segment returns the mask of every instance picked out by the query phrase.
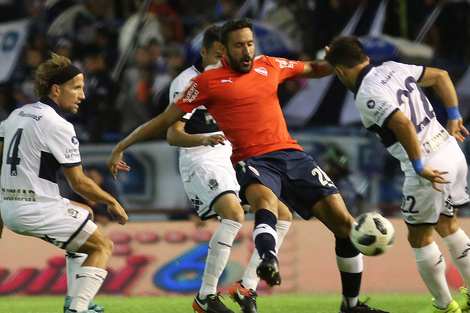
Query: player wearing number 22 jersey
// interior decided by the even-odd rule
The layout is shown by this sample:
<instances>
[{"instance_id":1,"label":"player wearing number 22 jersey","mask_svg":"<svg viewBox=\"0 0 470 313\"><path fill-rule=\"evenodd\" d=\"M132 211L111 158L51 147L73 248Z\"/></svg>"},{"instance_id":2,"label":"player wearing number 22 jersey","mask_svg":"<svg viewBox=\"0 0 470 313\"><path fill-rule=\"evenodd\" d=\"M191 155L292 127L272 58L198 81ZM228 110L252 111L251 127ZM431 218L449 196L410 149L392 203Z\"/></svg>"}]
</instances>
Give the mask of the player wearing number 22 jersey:
<instances>
[{"instance_id":1,"label":"player wearing number 22 jersey","mask_svg":"<svg viewBox=\"0 0 470 313\"><path fill-rule=\"evenodd\" d=\"M467 161L456 140L464 141L464 134L469 134L459 113L457 94L448 73L441 69L406 64L390 61L377 66L372 65L360 41L356 37L345 36L335 38L327 49L326 60L331 64L342 83L355 93L355 103L360 113L364 126L377 134L391 155L398 159L405 174L403 193L402 213L408 228L408 240L413 250L419 273L433 297L431 305L425 310L418 312L441 313L458 313L470 311L470 296L465 288L461 289L465 295L459 303L453 298L446 280L446 262L438 246L433 238L434 230L442 238L450 252L451 257L465 284L470 284L470 258L468 251L470 240L465 231L458 226L455 211L470 201L467 191ZM438 122L432 106L420 87L432 87L443 102L449 115L446 129Z\"/></svg>"},{"instance_id":2,"label":"player wearing number 22 jersey","mask_svg":"<svg viewBox=\"0 0 470 313\"><path fill-rule=\"evenodd\" d=\"M453 207L459 207L469 202L469 197L467 191L467 167L465 157L456 141L439 122L430 103L418 83L425 71L425 67L405 64L389 61L377 67L370 65L364 68L357 81L356 105L360 112L362 121L365 127L378 134L389 153L401 162L401 167L405 175L403 212L406 222L411 224L436 223L441 214L453 216ZM443 186L444 192L439 193L432 189L426 179L416 175L411 162L405 150L391 130L384 126L398 109L414 124L421 147L423 163L437 169L445 169L449 172L451 184ZM423 189L423 184L429 185L427 193ZM450 205L444 205L447 201Z\"/></svg>"}]
</instances>

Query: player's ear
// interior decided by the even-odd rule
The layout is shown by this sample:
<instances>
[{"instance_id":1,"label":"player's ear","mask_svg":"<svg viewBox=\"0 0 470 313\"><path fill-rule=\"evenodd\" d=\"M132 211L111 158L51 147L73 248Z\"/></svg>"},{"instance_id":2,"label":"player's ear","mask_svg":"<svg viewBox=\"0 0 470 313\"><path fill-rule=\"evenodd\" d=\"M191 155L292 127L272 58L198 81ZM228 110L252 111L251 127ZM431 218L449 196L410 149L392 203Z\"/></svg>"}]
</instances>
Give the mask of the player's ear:
<instances>
[{"instance_id":1,"label":"player's ear","mask_svg":"<svg viewBox=\"0 0 470 313\"><path fill-rule=\"evenodd\" d=\"M50 92L54 95L57 96L59 92L60 86L56 84L53 84L51 87L51 88Z\"/></svg>"},{"instance_id":2,"label":"player's ear","mask_svg":"<svg viewBox=\"0 0 470 313\"><path fill-rule=\"evenodd\" d=\"M205 47L201 47L200 52L201 56L204 57L207 53L207 49Z\"/></svg>"},{"instance_id":3,"label":"player's ear","mask_svg":"<svg viewBox=\"0 0 470 313\"><path fill-rule=\"evenodd\" d=\"M336 74L342 76L344 76L344 72L345 73L342 67L338 66L335 66L333 67Z\"/></svg>"}]
</instances>

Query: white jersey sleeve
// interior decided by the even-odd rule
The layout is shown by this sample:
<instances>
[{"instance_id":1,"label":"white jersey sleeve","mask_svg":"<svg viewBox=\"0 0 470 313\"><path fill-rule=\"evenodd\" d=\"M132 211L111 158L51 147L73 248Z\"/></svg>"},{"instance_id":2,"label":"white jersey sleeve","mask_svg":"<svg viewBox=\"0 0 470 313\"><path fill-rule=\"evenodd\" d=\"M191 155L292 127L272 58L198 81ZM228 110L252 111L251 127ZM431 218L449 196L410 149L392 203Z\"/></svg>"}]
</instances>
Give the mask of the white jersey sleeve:
<instances>
[{"instance_id":1,"label":"white jersey sleeve","mask_svg":"<svg viewBox=\"0 0 470 313\"><path fill-rule=\"evenodd\" d=\"M174 101L175 97L179 94L184 92L189 86L192 79L201 73L193 66L191 66L178 75L172 82L170 86L169 95L169 99L170 103ZM187 122L191 117L196 109L191 112L184 115L182 119Z\"/></svg>"},{"instance_id":2,"label":"white jersey sleeve","mask_svg":"<svg viewBox=\"0 0 470 313\"><path fill-rule=\"evenodd\" d=\"M81 162L81 158L79 150L79 142L72 124L66 122L64 123L59 123L50 126L49 133L49 140L46 141L46 144L50 151L54 156L59 164L63 166L69 167L78 166Z\"/></svg>"}]
</instances>

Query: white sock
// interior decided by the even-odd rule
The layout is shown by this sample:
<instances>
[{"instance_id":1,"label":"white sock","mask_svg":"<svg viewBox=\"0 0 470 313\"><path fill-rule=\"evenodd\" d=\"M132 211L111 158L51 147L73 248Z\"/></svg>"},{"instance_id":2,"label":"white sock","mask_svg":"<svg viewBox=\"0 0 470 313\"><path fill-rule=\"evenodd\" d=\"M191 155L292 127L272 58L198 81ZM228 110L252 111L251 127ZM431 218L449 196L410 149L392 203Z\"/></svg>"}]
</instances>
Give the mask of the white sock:
<instances>
[{"instance_id":1,"label":"white sock","mask_svg":"<svg viewBox=\"0 0 470 313\"><path fill-rule=\"evenodd\" d=\"M278 253L284 239L284 238L288 231L291 225L291 222L280 220L278 220L276 226L276 230L278 237L278 239L276 243L276 253Z\"/></svg>"},{"instance_id":2,"label":"white sock","mask_svg":"<svg viewBox=\"0 0 470 313\"><path fill-rule=\"evenodd\" d=\"M235 238L242 225L235 221L227 219L222 219L221 224L214 233L209 243L209 248L204 274L202 280L202 284L199 293L199 297L203 299L211 294L216 294L218 281L228 261L232 245Z\"/></svg>"},{"instance_id":3,"label":"white sock","mask_svg":"<svg viewBox=\"0 0 470 313\"><path fill-rule=\"evenodd\" d=\"M460 227L459 230L452 234L444 238L443 238L445 243L449 249L451 257L461 276L464 282L468 286L470 286L470 258L469 254L470 246L470 239Z\"/></svg>"},{"instance_id":4,"label":"white sock","mask_svg":"<svg viewBox=\"0 0 470 313\"><path fill-rule=\"evenodd\" d=\"M71 297L75 297L76 276L78 273L81 266L87 257L87 254L66 252L65 256L66 258L66 262L67 284L67 295Z\"/></svg>"},{"instance_id":5,"label":"white sock","mask_svg":"<svg viewBox=\"0 0 470 313\"><path fill-rule=\"evenodd\" d=\"M354 281L360 283L361 279L361 275L363 271L364 259L364 255L360 253L353 257L342 257L336 256L336 260L338 268L342 273L346 273L355 274L354 277L349 277L350 280L354 279ZM344 295L342 299L343 303L347 304L348 308L353 308L357 306L359 299L358 295L354 297L349 297ZM345 274L341 274L342 276Z\"/></svg>"},{"instance_id":6,"label":"white sock","mask_svg":"<svg viewBox=\"0 0 470 313\"><path fill-rule=\"evenodd\" d=\"M446 264L437 244L434 242L422 248L414 248L412 249L415 255L415 259L417 263L419 272L424 282L435 300L436 305L441 309L446 309L449 303L453 300L445 276Z\"/></svg>"},{"instance_id":7,"label":"white sock","mask_svg":"<svg viewBox=\"0 0 470 313\"><path fill-rule=\"evenodd\" d=\"M242 279L242 283L243 287L249 290L252 289L256 291L260 279L257 274L256 270L261 261L258 251L254 249L252 256L248 265L245 271ZM281 220L277 220L276 229L278 237L276 244L276 253L278 253L281 245L285 236L290 228L291 222Z\"/></svg>"},{"instance_id":8,"label":"white sock","mask_svg":"<svg viewBox=\"0 0 470 313\"><path fill-rule=\"evenodd\" d=\"M85 266L81 267L77 275L77 282L75 290L75 295L72 300L70 307L70 309L76 310L78 312L87 311L89 303L94 297L100 288L105 279L107 274L106 270L95 267Z\"/></svg>"}]
</instances>

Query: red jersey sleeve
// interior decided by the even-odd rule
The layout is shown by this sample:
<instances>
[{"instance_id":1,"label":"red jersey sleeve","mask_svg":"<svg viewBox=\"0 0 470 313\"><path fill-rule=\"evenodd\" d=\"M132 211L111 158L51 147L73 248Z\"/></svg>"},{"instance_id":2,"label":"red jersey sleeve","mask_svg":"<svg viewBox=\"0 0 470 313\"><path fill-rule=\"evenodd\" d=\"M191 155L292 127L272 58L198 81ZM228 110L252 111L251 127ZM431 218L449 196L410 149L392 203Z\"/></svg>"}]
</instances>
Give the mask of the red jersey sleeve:
<instances>
[{"instance_id":1,"label":"red jersey sleeve","mask_svg":"<svg viewBox=\"0 0 470 313\"><path fill-rule=\"evenodd\" d=\"M179 94L175 99L175 103L178 107L184 111L189 113L193 111L197 107L201 105L207 105L211 100L209 96L209 90L207 82L204 73L201 73L192 80L190 84L184 92Z\"/></svg>"},{"instance_id":2,"label":"red jersey sleeve","mask_svg":"<svg viewBox=\"0 0 470 313\"><path fill-rule=\"evenodd\" d=\"M270 63L278 70L280 83L286 80L292 79L296 78L303 73L304 69L304 64L300 61L295 61L277 57L267 57Z\"/></svg>"}]
</instances>

